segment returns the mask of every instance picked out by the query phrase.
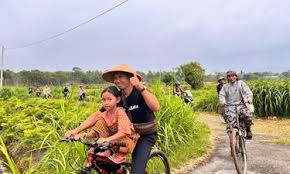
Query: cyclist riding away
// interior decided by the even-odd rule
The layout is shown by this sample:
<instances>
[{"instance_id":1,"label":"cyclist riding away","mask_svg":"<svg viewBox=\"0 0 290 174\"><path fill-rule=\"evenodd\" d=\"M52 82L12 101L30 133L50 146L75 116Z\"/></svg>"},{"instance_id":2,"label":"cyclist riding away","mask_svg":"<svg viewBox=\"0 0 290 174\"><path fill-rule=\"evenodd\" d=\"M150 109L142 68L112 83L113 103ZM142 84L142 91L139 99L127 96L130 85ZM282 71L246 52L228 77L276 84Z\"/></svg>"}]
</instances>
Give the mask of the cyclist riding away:
<instances>
[{"instance_id":1,"label":"cyclist riding away","mask_svg":"<svg viewBox=\"0 0 290 174\"><path fill-rule=\"evenodd\" d=\"M142 78L139 74L137 74L136 70L127 65L123 64L115 67L111 70L106 72L102 74L103 79L109 82L113 83L120 89L122 94L120 103L122 107L126 109L129 118L133 124L135 131L139 133L140 137L137 142L132 154L132 164L131 169L133 174L144 174L145 170L146 164L149 158L151 150L157 139L157 134L155 124L155 117L154 112L158 111L160 107L159 103L155 96L148 90L145 87L141 82ZM96 123L99 116L105 110L101 109L101 110L93 114L78 127L76 129L69 131L64 135L67 137L73 135L75 135L85 129L92 126Z\"/></svg>"},{"instance_id":2,"label":"cyclist riding away","mask_svg":"<svg viewBox=\"0 0 290 174\"><path fill-rule=\"evenodd\" d=\"M225 107L225 115L227 126L227 131L228 135L232 135L231 134L230 126L236 127L235 122L236 113L235 108L233 105L238 105L237 108L237 112L245 123L247 135L246 139L252 139L252 135L251 128L253 118L252 111L245 105L249 104L253 104L253 94L249 87L246 84L246 83L239 79L238 75L233 71L229 71L226 73L227 77L228 83L223 86L219 94L219 98L220 104L221 106Z\"/></svg>"}]
</instances>

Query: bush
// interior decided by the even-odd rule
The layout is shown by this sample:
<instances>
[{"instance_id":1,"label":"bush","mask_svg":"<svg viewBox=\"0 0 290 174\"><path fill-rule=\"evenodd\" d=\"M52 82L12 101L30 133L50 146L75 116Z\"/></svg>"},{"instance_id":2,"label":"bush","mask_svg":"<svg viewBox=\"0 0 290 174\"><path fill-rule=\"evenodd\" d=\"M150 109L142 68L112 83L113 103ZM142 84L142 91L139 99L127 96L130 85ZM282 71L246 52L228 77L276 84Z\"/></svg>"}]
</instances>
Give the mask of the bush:
<instances>
[{"instance_id":1,"label":"bush","mask_svg":"<svg viewBox=\"0 0 290 174\"><path fill-rule=\"evenodd\" d=\"M1 89L0 90L0 98L4 99L5 100L9 99L10 98L15 95L15 93L11 88L7 88L5 87Z\"/></svg>"},{"instance_id":2,"label":"bush","mask_svg":"<svg viewBox=\"0 0 290 174\"><path fill-rule=\"evenodd\" d=\"M182 71L185 77L185 81L189 84L190 84L193 89L198 89L202 87L203 87L204 83L205 75L205 71L198 62L192 62L188 64L181 65L180 68Z\"/></svg>"}]
</instances>

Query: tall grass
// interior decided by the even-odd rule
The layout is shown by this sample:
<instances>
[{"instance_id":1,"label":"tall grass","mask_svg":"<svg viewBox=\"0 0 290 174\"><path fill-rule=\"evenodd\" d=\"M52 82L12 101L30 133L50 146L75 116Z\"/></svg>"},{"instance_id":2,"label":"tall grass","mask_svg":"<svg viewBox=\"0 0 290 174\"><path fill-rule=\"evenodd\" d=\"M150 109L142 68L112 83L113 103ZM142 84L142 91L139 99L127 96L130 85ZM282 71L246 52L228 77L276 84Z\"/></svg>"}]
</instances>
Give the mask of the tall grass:
<instances>
[{"instance_id":1,"label":"tall grass","mask_svg":"<svg viewBox=\"0 0 290 174\"><path fill-rule=\"evenodd\" d=\"M254 81L248 82L248 84L253 93L254 97L255 115L259 117L273 116L284 117L290 117L290 80L265 80L261 81ZM216 111L218 104L218 98L217 93L215 88L215 84L207 84L203 89L199 90L195 90L192 92L194 97L194 109L197 111L204 111L211 112Z\"/></svg>"},{"instance_id":2,"label":"tall grass","mask_svg":"<svg viewBox=\"0 0 290 174\"><path fill-rule=\"evenodd\" d=\"M254 96L254 104L256 109L255 113L256 115L261 117L270 116L286 116L290 118L290 80L270 80L266 80L262 81L257 81L250 83L250 88L251 86Z\"/></svg>"},{"instance_id":3,"label":"tall grass","mask_svg":"<svg viewBox=\"0 0 290 174\"><path fill-rule=\"evenodd\" d=\"M1 136L0 138L0 150L5 157L7 162L4 162L5 166L8 167L9 170L14 174L21 174L21 173L16 164L9 154L5 144Z\"/></svg>"},{"instance_id":4,"label":"tall grass","mask_svg":"<svg viewBox=\"0 0 290 174\"><path fill-rule=\"evenodd\" d=\"M181 98L172 95L172 89L162 86L158 80L150 87L160 102L161 106L160 112L156 113L156 121L158 125L158 140L156 144L155 148L164 151L168 155L170 163L173 167L184 165L184 161L190 158L195 158L203 154L206 150L209 143L209 131L208 127L200 122L196 113L195 113L190 105L184 104Z\"/></svg>"},{"instance_id":5,"label":"tall grass","mask_svg":"<svg viewBox=\"0 0 290 174\"><path fill-rule=\"evenodd\" d=\"M218 103L219 105L218 98L216 88L216 84L212 83L208 83L201 89L197 90L193 90L192 93L194 97L194 109L195 111L208 112L215 112L217 111Z\"/></svg>"},{"instance_id":6,"label":"tall grass","mask_svg":"<svg viewBox=\"0 0 290 174\"><path fill-rule=\"evenodd\" d=\"M9 143L18 141L19 148L26 146L30 148L33 153L43 153L43 157L37 161L34 160L34 167L27 167L33 174L44 173L55 173L59 174L76 173L75 169L79 169L83 164L85 156L85 147L80 143L61 143L57 141L62 139L64 132L72 129L79 125L86 117L95 111L100 107L96 102L99 98L100 90L90 91L90 95L98 97L92 102L81 102L77 101L72 98L68 100L58 99L47 100L39 98L26 98L19 99L16 97L12 97L5 101L0 101L4 106L3 111L0 107L0 113L4 115L0 119L3 123L4 129L0 131L5 135L5 141ZM164 151L168 156L172 167L182 165L186 159L202 155L206 150L209 140L209 131L207 127L199 122L197 116L189 105L185 105L180 98L172 97L172 91L163 86L160 82L156 82L150 88L157 97L161 105L161 111L156 114L156 119L158 127L158 139L155 148ZM15 125L16 120L20 121Z\"/></svg>"}]
</instances>

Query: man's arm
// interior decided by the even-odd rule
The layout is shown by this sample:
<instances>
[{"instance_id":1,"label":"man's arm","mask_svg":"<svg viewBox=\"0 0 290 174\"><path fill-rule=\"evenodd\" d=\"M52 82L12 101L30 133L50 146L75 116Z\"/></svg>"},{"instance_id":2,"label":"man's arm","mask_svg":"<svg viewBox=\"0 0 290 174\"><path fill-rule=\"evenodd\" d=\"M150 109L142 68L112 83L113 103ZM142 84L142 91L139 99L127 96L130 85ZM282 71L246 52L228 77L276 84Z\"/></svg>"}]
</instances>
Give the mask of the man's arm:
<instances>
[{"instance_id":1,"label":"man's arm","mask_svg":"<svg viewBox=\"0 0 290 174\"><path fill-rule=\"evenodd\" d=\"M134 74L134 76L130 78L130 81L133 86L135 86L136 89L141 92L141 94L143 97L146 103L150 109L154 112L155 112L159 111L160 107L159 101L157 99L151 92L149 92L139 80L140 79L138 79L136 74Z\"/></svg>"},{"instance_id":2,"label":"man's arm","mask_svg":"<svg viewBox=\"0 0 290 174\"><path fill-rule=\"evenodd\" d=\"M221 106L224 106L226 104L225 93L226 95L225 84L220 91L219 96L219 101Z\"/></svg>"},{"instance_id":3,"label":"man's arm","mask_svg":"<svg viewBox=\"0 0 290 174\"><path fill-rule=\"evenodd\" d=\"M76 128L72 130L70 130L65 133L65 137L67 138L68 137L73 136L86 129L91 127L96 123L97 119L97 118L101 113L102 112L98 111L92 114L82 123L81 124L81 125Z\"/></svg>"},{"instance_id":4,"label":"man's arm","mask_svg":"<svg viewBox=\"0 0 290 174\"><path fill-rule=\"evenodd\" d=\"M253 94L249 87L248 86L244 81L241 81L241 85L242 87L243 93L245 96L247 100L246 102L251 103L253 102Z\"/></svg>"},{"instance_id":5,"label":"man's arm","mask_svg":"<svg viewBox=\"0 0 290 174\"><path fill-rule=\"evenodd\" d=\"M141 94L143 97L146 103L150 109L154 112L155 112L159 111L160 107L159 101L157 99L153 94L146 89L147 90L142 91Z\"/></svg>"}]
</instances>

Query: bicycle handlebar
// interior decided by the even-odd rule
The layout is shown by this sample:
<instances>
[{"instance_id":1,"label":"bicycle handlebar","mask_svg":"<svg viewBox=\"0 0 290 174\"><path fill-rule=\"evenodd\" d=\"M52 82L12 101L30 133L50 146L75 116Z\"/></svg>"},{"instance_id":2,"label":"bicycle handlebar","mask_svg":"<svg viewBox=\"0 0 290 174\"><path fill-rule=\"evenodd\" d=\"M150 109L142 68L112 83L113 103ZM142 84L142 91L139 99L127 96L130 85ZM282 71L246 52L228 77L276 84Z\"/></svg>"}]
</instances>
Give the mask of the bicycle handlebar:
<instances>
[{"instance_id":1,"label":"bicycle handlebar","mask_svg":"<svg viewBox=\"0 0 290 174\"><path fill-rule=\"evenodd\" d=\"M241 103L239 104L225 104L225 106L236 106L243 105Z\"/></svg>"},{"instance_id":2,"label":"bicycle handlebar","mask_svg":"<svg viewBox=\"0 0 290 174\"><path fill-rule=\"evenodd\" d=\"M115 146L120 147L126 147L126 143L122 142L122 141L106 142L99 144L95 142L91 142L80 140L78 141L90 147L97 148L99 148L101 150L106 150L111 148ZM60 142L75 142L79 140L77 140L73 137L68 137L68 138L60 140Z\"/></svg>"}]
</instances>

